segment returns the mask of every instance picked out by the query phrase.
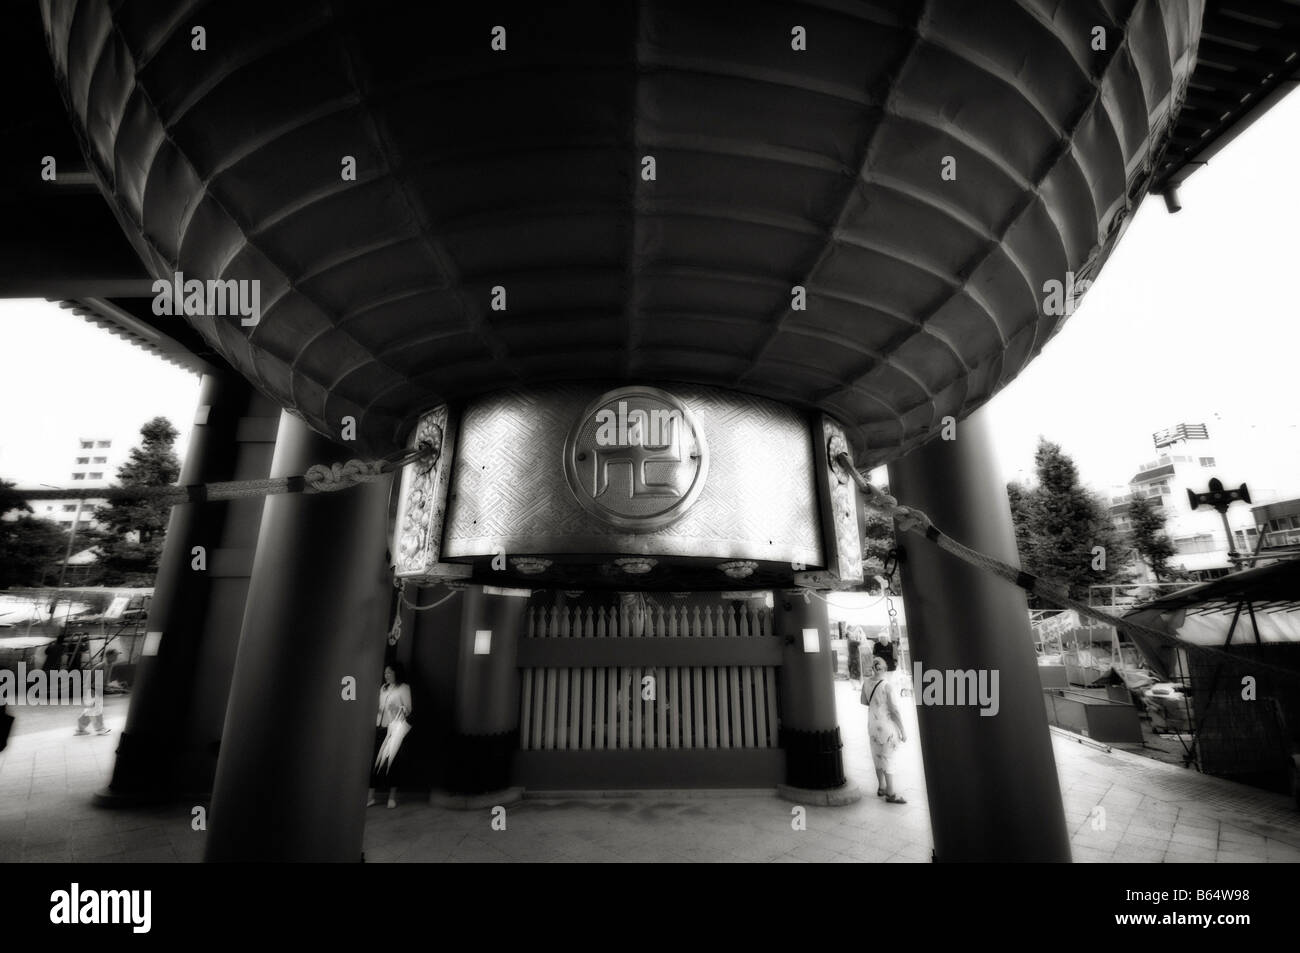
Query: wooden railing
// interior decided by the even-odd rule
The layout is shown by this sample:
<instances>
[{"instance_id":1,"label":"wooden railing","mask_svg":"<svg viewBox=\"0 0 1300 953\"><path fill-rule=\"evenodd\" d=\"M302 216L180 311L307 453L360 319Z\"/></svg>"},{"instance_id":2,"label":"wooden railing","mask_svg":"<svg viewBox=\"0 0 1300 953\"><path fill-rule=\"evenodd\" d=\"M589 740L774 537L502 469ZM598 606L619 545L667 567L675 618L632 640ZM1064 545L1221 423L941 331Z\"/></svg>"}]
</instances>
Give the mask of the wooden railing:
<instances>
[{"instance_id":1,"label":"wooden railing","mask_svg":"<svg viewBox=\"0 0 1300 953\"><path fill-rule=\"evenodd\" d=\"M777 667L770 665L594 665L587 667L525 667L521 673L520 742L524 750L683 749L696 748L778 748ZM528 614L529 640L624 639L629 661L635 663L638 643L648 649L647 639L712 639L711 647L723 648L720 639L733 639L737 651L751 645L754 653L770 652L772 625L770 612L762 606L665 607L651 603L598 607L533 607ZM607 642L608 649L597 654L608 657L614 647Z\"/></svg>"},{"instance_id":2,"label":"wooden railing","mask_svg":"<svg viewBox=\"0 0 1300 953\"><path fill-rule=\"evenodd\" d=\"M533 638L597 638L642 637L694 638L772 636L771 610L758 606L739 605L710 607L664 606L649 604L643 608L626 606L578 607L532 607L528 614L528 637Z\"/></svg>"}]
</instances>

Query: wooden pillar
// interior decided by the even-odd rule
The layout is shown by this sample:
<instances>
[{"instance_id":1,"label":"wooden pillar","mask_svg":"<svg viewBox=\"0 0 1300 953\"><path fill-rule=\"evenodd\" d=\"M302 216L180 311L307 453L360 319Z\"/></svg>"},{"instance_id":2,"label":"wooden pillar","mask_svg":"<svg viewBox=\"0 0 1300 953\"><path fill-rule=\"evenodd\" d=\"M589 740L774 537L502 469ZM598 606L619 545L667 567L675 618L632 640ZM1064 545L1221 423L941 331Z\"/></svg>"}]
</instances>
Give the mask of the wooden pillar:
<instances>
[{"instance_id":1,"label":"wooden pillar","mask_svg":"<svg viewBox=\"0 0 1300 953\"><path fill-rule=\"evenodd\" d=\"M210 816L207 861L359 861L378 691L381 681L392 579L386 558L390 479L332 493L272 496L265 504L217 768ZM271 475L300 475L313 464L335 462L345 454L287 412L281 420Z\"/></svg>"},{"instance_id":2,"label":"wooden pillar","mask_svg":"<svg viewBox=\"0 0 1300 953\"><path fill-rule=\"evenodd\" d=\"M992 705L960 704L946 691L938 704L927 704L924 684L914 685L936 857L940 861L1070 861L1069 840L1033 647L1025 596L1016 586L945 553L932 543L909 533L899 535L905 557L901 573L913 670L936 671L947 683L949 673L974 671L991 689L997 680ZM963 544L1017 566L1018 558L1005 484L995 465L987 420L981 411L958 425L955 440L933 440L890 466L890 491L901 503L923 509L938 527Z\"/></svg>"},{"instance_id":3,"label":"wooden pillar","mask_svg":"<svg viewBox=\"0 0 1300 953\"><path fill-rule=\"evenodd\" d=\"M830 647L830 626L826 603L814 597L805 600L801 592L776 592L773 615L775 632L784 642L780 680L782 713L781 742L787 757L786 784L795 788L825 790L842 787L845 783L840 732L838 728Z\"/></svg>"},{"instance_id":4,"label":"wooden pillar","mask_svg":"<svg viewBox=\"0 0 1300 953\"><path fill-rule=\"evenodd\" d=\"M165 799L193 786L185 767L198 757L190 741L192 699L205 675L200 659L210 638L238 640L238 620L229 632L213 632L211 614L238 598L236 609L242 610L242 595L214 591L221 586L215 580L227 563L222 538L242 532L255 537L261 512L261 500L176 504L172 509L149 612L145 648L136 670L127 722L119 743L111 782L95 799L104 806L121 806ZM250 410L260 399L241 377L209 373L203 376L195 422L179 480L185 485L267 476L270 455L246 440Z\"/></svg>"},{"instance_id":5,"label":"wooden pillar","mask_svg":"<svg viewBox=\"0 0 1300 953\"><path fill-rule=\"evenodd\" d=\"M458 794L478 794L508 788L513 754L518 747L519 699L517 648L529 601L529 591L471 585L466 591L461 618L456 707L456 732L449 781L450 790Z\"/></svg>"}]
</instances>

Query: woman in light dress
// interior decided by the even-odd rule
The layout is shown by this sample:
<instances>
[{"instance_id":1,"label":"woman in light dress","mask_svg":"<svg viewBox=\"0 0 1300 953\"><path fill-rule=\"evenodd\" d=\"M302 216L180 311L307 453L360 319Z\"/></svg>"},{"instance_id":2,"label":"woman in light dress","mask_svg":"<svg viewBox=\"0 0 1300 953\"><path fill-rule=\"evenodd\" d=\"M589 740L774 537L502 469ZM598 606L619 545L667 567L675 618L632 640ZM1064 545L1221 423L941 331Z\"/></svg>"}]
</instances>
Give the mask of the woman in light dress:
<instances>
[{"instance_id":1,"label":"woman in light dress","mask_svg":"<svg viewBox=\"0 0 1300 953\"><path fill-rule=\"evenodd\" d=\"M381 747L388 733L389 726L396 718L407 718L412 710L411 686L406 682L403 665L395 660L384 669L384 682L380 690L371 773L371 785L368 796L367 807L376 804L375 789L382 783L389 784L388 808L396 807L396 776L391 763L384 771L374 767Z\"/></svg>"},{"instance_id":2,"label":"woman in light dress","mask_svg":"<svg viewBox=\"0 0 1300 953\"><path fill-rule=\"evenodd\" d=\"M877 655L869 659L871 675L863 684L861 701L868 706L870 746L878 781L877 795L894 804L905 804L905 800L894 792L893 777L896 754L900 745L907 739L890 677L891 665L884 657Z\"/></svg>"}]
</instances>

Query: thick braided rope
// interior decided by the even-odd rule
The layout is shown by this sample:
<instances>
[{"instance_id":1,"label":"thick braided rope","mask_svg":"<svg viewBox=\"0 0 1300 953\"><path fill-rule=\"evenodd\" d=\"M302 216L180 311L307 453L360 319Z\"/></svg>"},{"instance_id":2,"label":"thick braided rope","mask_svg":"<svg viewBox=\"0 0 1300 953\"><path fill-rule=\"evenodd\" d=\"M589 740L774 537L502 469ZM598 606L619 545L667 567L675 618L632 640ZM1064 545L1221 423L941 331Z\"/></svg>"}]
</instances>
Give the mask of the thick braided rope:
<instances>
[{"instance_id":1,"label":"thick braided rope","mask_svg":"<svg viewBox=\"0 0 1300 953\"><path fill-rule=\"evenodd\" d=\"M862 492L867 504L893 518L900 531L917 533L932 541L941 549L970 564L986 570L1025 590L1063 608L1071 609L1086 617L1129 633L1138 633L1167 644L1208 653L1239 665L1246 664L1292 679L1300 680L1300 671L1255 659L1247 659L1219 647L1195 645L1176 636L1140 623L1111 615L1071 597L1066 586L1043 579L961 544L938 529L923 511L899 503L896 498L874 486L854 467L847 453L840 453L835 462L845 470Z\"/></svg>"},{"instance_id":2,"label":"thick braided rope","mask_svg":"<svg viewBox=\"0 0 1300 953\"><path fill-rule=\"evenodd\" d=\"M378 460L366 461L355 459L342 463L313 465L301 476L241 480L179 486L20 490L21 498L35 500L48 499L163 500L174 504L223 501L292 493L308 494L339 491L365 483L376 482L392 471L426 458L437 459L439 448L429 447L404 451Z\"/></svg>"}]
</instances>

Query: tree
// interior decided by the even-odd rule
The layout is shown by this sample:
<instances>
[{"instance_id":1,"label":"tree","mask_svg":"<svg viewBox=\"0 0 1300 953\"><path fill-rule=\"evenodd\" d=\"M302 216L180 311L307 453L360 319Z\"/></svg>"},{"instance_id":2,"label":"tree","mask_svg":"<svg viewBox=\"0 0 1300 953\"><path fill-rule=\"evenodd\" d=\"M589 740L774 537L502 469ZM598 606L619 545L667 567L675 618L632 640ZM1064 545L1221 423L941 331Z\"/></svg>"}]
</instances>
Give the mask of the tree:
<instances>
[{"instance_id":1,"label":"tree","mask_svg":"<svg viewBox=\"0 0 1300 953\"><path fill-rule=\"evenodd\" d=\"M0 520L0 589L12 587L38 586L57 581L59 563L66 551L68 536L55 522L24 514L13 520Z\"/></svg>"},{"instance_id":2,"label":"tree","mask_svg":"<svg viewBox=\"0 0 1300 953\"><path fill-rule=\"evenodd\" d=\"M1168 562L1177 552L1165 533L1165 519L1162 511L1156 509L1147 498L1136 497L1129 503L1128 514L1131 524L1130 537L1132 544L1138 555L1148 565L1158 581L1162 581L1172 575Z\"/></svg>"},{"instance_id":3,"label":"tree","mask_svg":"<svg viewBox=\"0 0 1300 953\"><path fill-rule=\"evenodd\" d=\"M158 566L171 507L171 502L143 497L125 497L113 500L98 511L97 518L106 528L87 537L95 540L95 548L102 567L101 584L146 586L151 585ZM179 477L180 463L172 448L178 432L166 417L155 417L141 427L142 444L132 449L128 459L117 471L117 480L121 487L160 487L174 484Z\"/></svg>"},{"instance_id":4,"label":"tree","mask_svg":"<svg viewBox=\"0 0 1300 953\"><path fill-rule=\"evenodd\" d=\"M878 510L871 507L865 507L863 550L863 571L865 579L870 580L876 575L883 575L888 554L896 547L893 519L884 515ZM894 581L895 588L898 584L897 578Z\"/></svg>"},{"instance_id":5,"label":"tree","mask_svg":"<svg viewBox=\"0 0 1300 953\"><path fill-rule=\"evenodd\" d=\"M1087 601L1089 585L1127 580L1127 548L1108 518L1106 505L1099 496L1081 485L1075 465L1059 446L1040 437L1035 456L1036 485L1027 487L1012 482L1007 488L1022 566L1027 571L1048 581L1066 585L1073 598Z\"/></svg>"},{"instance_id":6,"label":"tree","mask_svg":"<svg viewBox=\"0 0 1300 953\"><path fill-rule=\"evenodd\" d=\"M22 513L31 513L31 508L21 494L15 491L15 484L0 478L0 517L3 517L9 513L15 511Z\"/></svg>"}]
</instances>

